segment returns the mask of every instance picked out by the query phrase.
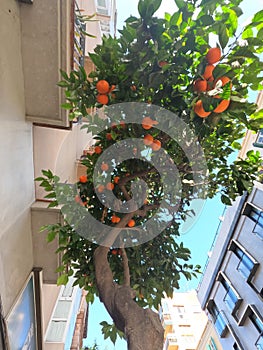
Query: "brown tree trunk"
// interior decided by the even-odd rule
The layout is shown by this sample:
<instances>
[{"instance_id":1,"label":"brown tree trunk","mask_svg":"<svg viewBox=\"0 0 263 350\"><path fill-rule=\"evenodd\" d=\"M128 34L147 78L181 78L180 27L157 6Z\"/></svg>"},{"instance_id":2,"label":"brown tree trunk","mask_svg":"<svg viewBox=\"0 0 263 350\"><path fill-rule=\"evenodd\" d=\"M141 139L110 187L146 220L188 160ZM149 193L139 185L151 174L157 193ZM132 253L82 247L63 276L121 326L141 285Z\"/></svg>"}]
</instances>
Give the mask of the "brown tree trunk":
<instances>
[{"instance_id":1,"label":"brown tree trunk","mask_svg":"<svg viewBox=\"0 0 263 350\"><path fill-rule=\"evenodd\" d=\"M130 287L127 278L128 271L123 271L126 273L125 284L121 285L114 283L113 279L113 275L108 262L107 256L109 248L100 245L96 250L94 254L96 281L100 299L104 304L106 308L113 320L117 328L125 334L128 346L128 350L162 350L163 346L163 335L164 331L159 318L158 314L149 309L143 309L133 300L134 296L134 292Z\"/></svg>"}]
</instances>

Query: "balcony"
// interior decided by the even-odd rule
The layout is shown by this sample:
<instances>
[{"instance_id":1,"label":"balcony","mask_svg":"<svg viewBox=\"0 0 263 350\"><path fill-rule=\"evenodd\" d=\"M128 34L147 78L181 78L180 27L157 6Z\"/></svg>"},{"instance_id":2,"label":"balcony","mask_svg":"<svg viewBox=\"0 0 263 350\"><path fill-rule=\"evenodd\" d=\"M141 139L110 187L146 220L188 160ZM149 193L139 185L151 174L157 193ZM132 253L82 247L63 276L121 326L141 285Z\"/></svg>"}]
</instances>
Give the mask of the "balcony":
<instances>
[{"instance_id":1,"label":"balcony","mask_svg":"<svg viewBox=\"0 0 263 350\"><path fill-rule=\"evenodd\" d=\"M77 21L75 0L35 0L31 5L24 3L20 3L21 33L21 46L24 77L25 97L26 119L34 123L58 127L69 127L68 115L68 111L61 109L60 105L65 102L64 91L56 85L60 78L60 69L69 73L74 67L75 64L84 64L84 52L83 39L80 28L83 25Z\"/></svg>"},{"instance_id":2,"label":"balcony","mask_svg":"<svg viewBox=\"0 0 263 350\"><path fill-rule=\"evenodd\" d=\"M178 341L175 334L173 333L168 333L166 338L164 346L164 350L178 350L179 348Z\"/></svg>"}]
</instances>

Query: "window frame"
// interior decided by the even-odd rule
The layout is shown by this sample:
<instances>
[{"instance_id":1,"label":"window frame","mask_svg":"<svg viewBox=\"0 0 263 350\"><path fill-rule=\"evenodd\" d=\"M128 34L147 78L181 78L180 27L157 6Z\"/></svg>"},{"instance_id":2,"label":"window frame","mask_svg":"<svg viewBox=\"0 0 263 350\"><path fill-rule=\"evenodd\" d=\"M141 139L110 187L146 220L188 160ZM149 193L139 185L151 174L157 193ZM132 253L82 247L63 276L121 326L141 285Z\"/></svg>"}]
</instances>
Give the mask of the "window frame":
<instances>
[{"instance_id":1,"label":"window frame","mask_svg":"<svg viewBox=\"0 0 263 350\"><path fill-rule=\"evenodd\" d=\"M234 287L232 283L228 278L223 272L219 272L219 274L217 280L220 281L226 292L226 293L223 300L227 306L231 313L231 315L235 316L235 314L239 307L242 302L242 299Z\"/></svg>"},{"instance_id":2,"label":"window frame","mask_svg":"<svg viewBox=\"0 0 263 350\"><path fill-rule=\"evenodd\" d=\"M260 129L257 134L257 136L256 140L253 144L254 148L255 147L263 148L263 129ZM262 142L261 140L262 137Z\"/></svg>"},{"instance_id":3,"label":"window frame","mask_svg":"<svg viewBox=\"0 0 263 350\"><path fill-rule=\"evenodd\" d=\"M238 242L236 240L232 240L229 247L229 250L232 251L239 260L236 269L245 279L247 282L251 282L251 281L255 274L259 266L259 262ZM251 263L251 267L247 262L249 261ZM240 267L244 267L246 269L244 269Z\"/></svg>"},{"instance_id":4,"label":"window frame","mask_svg":"<svg viewBox=\"0 0 263 350\"><path fill-rule=\"evenodd\" d=\"M254 227L252 231L256 236L262 240L263 240L263 209L251 203L247 203L242 214L246 216L255 223Z\"/></svg>"},{"instance_id":5,"label":"window frame","mask_svg":"<svg viewBox=\"0 0 263 350\"><path fill-rule=\"evenodd\" d=\"M228 327L229 323L229 322L223 310L219 310L217 306L214 301L215 300L210 300L208 303L207 308L212 318L214 326L219 336L219 337L224 338L226 335L229 329Z\"/></svg>"}]
</instances>

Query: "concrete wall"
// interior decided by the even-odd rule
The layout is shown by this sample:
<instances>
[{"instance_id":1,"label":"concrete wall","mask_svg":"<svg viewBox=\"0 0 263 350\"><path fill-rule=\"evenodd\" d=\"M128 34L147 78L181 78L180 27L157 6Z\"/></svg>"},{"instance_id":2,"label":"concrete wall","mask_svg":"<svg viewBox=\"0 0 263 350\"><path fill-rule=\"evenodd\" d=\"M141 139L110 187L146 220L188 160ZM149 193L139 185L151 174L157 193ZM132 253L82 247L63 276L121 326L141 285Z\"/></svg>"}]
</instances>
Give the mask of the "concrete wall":
<instances>
[{"instance_id":1,"label":"concrete wall","mask_svg":"<svg viewBox=\"0 0 263 350\"><path fill-rule=\"evenodd\" d=\"M32 127L31 123L25 121L24 83L23 79L21 49L20 22L19 3L15 0L1 0L0 7L0 40L1 44L0 67L1 86L0 91L0 162L1 166L0 179L0 224L1 228L0 235L0 292L3 302L4 314L6 315L23 285L33 266L30 207L34 199Z\"/></svg>"}]
</instances>

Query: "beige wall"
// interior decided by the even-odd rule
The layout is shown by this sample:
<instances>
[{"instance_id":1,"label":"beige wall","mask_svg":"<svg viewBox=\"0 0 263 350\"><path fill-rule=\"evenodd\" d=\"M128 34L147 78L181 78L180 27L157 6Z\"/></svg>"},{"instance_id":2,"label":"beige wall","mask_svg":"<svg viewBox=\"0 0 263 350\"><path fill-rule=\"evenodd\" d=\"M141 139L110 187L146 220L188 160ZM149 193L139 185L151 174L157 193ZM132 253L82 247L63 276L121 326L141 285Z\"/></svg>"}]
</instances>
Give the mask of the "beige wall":
<instances>
[{"instance_id":1,"label":"beige wall","mask_svg":"<svg viewBox=\"0 0 263 350\"><path fill-rule=\"evenodd\" d=\"M32 268L33 259L32 254L30 207L34 199L32 144L32 124L25 121L24 86L22 67L20 27L19 6L17 0L1 0L0 7L0 40L1 44L0 67L0 120L1 124L0 133L0 166L1 170L0 177L0 223L1 227L0 236L0 292L3 302L4 314L6 315L23 285Z\"/></svg>"}]
</instances>

